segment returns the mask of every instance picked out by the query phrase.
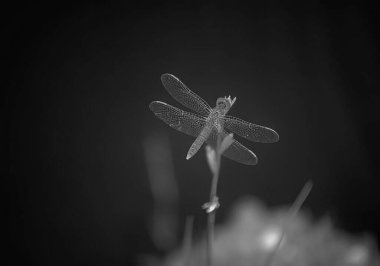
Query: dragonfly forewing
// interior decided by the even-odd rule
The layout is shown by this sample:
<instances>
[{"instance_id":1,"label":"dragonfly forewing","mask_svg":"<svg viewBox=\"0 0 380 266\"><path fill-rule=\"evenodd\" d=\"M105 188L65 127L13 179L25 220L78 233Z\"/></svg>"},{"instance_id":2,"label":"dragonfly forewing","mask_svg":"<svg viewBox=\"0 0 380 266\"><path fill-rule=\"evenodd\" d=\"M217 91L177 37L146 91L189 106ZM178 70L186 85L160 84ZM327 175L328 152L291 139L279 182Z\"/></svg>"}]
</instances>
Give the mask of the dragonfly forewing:
<instances>
[{"instance_id":1,"label":"dragonfly forewing","mask_svg":"<svg viewBox=\"0 0 380 266\"><path fill-rule=\"evenodd\" d=\"M177 130L192 136L198 137L204 127L206 123L205 119L202 117L182 110L160 101L153 101L149 106L150 110L159 118L171 127Z\"/></svg>"},{"instance_id":2,"label":"dragonfly forewing","mask_svg":"<svg viewBox=\"0 0 380 266\"><path fill-rule=\"evenodd\" d=\"M279 136L276 131L267 127L262 126L250 123L238 118L230 116L226 116L223 118L224 122L224 127L234 133L251 141L265 143L271 143L279 141Z\"/></svg>"},{"instance_id":3,"label":"dragonfly forewing","mask_svg":"<svg viewBox=\"0 0 380 266\"><path fill-rule=\"evenodd\" d=\"M173 98L186 107L202 115L207 116L209 115L212 109L206 101L205 101L199 96L192 91L183 83L179 79L174 76L170 74L162 74L161 79L162 83L165 88Z\"/></svg>"}]
</instances>

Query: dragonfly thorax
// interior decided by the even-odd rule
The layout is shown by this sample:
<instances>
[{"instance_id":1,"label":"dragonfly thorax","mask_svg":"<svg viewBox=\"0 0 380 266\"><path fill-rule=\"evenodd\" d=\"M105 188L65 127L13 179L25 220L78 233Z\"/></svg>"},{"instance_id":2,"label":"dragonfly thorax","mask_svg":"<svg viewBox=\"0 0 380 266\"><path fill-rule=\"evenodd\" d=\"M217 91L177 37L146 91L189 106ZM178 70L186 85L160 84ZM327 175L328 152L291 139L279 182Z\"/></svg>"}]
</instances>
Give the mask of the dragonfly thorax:
<instances>
[{"instance_id":1,"label":"dragonfly thorax","mask_svg":"<svg viewBox=\"0 0 380 266\"><path fill-rule=\"evenodd\" d=\"M222 124L223 122L222 117L223 119L224 115L219 109L218 111L218 107L217 107L213 109L213 110L210 114L206 120L207 124L207 126L215 128L219 132L221 132L222 128Z\"/></svg>"}]
</instances>

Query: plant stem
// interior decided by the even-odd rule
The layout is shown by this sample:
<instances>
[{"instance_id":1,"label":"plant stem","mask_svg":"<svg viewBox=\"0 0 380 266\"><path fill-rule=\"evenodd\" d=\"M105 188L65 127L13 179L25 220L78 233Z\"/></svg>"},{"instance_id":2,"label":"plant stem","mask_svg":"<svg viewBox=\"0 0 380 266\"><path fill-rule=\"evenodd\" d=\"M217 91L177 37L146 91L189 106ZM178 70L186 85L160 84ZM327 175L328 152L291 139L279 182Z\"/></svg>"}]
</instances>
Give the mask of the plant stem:
<instances>
[{"instance_id":1,"label":"plant stem","mask_svg":"<svg viewBox=\"0 0 380 266\"><path fill-rule=\"evenodd\" d=\"M184 236L182 249L184 260L184 265L186 266L190 265L190 256L192 247L192 243L193 225L194 217L190 216L189 215L186 219Z\"/></svg>"},{"instance_id":2,"label":"plant stem","mask_svg":"<svg viewBox=\"0 0 380 266\"><path fill-rule=\"evenodd\" d=\"M220 145L221 147L221 134L218 134L217 139L217 143L215 151L216 170L213 173L211 188L210 193L209 200L210 204L218 201L217 192L217 187L219 176L221 160ZM214 209L214 210L208 213L208 222L207 249L207 265L212 266L212 254L213 250L214 232L215 225L216 209Z\"/></svg>"},{"instance_id":3,"label":"plant stem","mask_svg":"<svg viewBox=\"0 0 380 266\"><path fill-rule=\"evenodd\" d=\"M284 238L285 238L285 234L287 229L287 223L289 223L289 219L294 218L297 214L310 192L313 185L311 181L308 181L304 186L289 210L287 220L286 219L282 226L283 227L279 240L276 245L273 251L269 255L266 260L264 264L264 266L270 266L273 264L275 256L277 253Z\"/></svg>"}]
</instances>

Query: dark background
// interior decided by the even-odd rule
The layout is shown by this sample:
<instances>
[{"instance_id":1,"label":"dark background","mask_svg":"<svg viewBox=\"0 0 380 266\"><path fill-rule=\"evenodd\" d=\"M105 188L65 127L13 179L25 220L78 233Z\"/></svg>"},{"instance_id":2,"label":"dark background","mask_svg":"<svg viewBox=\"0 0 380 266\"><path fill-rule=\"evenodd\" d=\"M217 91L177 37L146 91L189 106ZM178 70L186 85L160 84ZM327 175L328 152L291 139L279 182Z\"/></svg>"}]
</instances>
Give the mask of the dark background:
<instances>
[{"instance_id":1,"label":"dark background","mask_svg":"<svg viewBox=\"0 0 380 266\"><path fill-rule=\"evenodd\" d=\"M379 239L380 207L377 152L379 131L378 98L378 10L367 4L330 4L318 2L289 5L261 1L250 5L197 1L186 4L172 3L143 3L132 5L125 4L44 4L14 5L3 8L2 56L6 71L3 99L6 129L6 151L8 160L2 184L6 207L6 255L2 259L34 265L127 265L136 262L138 254L156 252L147 229L152 205L142 144L145 138L157 131L169 136L180 194L180 225L187 214L195 214L196 228L203 230L205 219L200 206L206 201L210 184L210 175L203 150L188 162L185 157L193 139L171 129L155 117L148 108L150 101L161 100L180 107L166 92L160 82L160 74L173 73L213 106L217 97L231 94L238 99L230 114L252 122L274 128L280 135L280 142L275 144L256 144L241 140L259 156L259 165L246 166L227 160L223 161L219 192L223 206L218 213L219 221L223 220L232 203L241 196L249 194L256 196L270 206L290 204L307 180L313 180L314 188L305 205L317 219L328 215L336 226L354 234L368 233Z\"/></svg>"}]
</instances>

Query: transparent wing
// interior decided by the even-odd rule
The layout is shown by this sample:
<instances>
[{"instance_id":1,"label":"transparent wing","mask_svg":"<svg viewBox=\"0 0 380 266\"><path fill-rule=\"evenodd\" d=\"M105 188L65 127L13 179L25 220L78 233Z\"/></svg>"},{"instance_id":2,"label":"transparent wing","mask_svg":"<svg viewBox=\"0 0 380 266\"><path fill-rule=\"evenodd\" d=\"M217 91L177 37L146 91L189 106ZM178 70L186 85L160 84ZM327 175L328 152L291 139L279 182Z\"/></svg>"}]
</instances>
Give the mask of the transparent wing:
<instances>
[{"instance_id":1,"label":"transparent wing","mask_svg":"<svg viewBox=\"0 0 380 266\"><path fill-rule=\"evenodd\" d=\"M256 165L258 161L258 159L256 155L250 150L234 139L232 144L231 145L222 155L226 157L239 163L245 164L248 165ZM206 142L210 145L215 148L217 139L217 131L214 129L210 135L210 136ZM222 139L227 136L227 132L223 131L222 135Z\"/></svg>"},{"instance_id":2,"label":"transparent wing","mask_svg":"<svg viewBox=\"0 0 380 266\"><path fill-rule=\"evenodd\" d=\"M160 101L155 101L150 103L149 107L152 112L159 118L171 127L188 135L197 137L200 133L205 125L206 122L204 118L200 116L187 112Z\"/></svg>"},{"instance_id":3,"label":"transparent wing","mask_svg":"<svg viewBox=\"0 0 380 266\"><path fill-rule=\"evenodd\" d=\"M201 115L208 116L211 111L211 108L208 103L192 91L176 77L170 74L162 74L161 79L162 83L171 96L179 102L184 106L190 109L195 111Z\"/></svg>"},{"instance_id":4,"label":"transparent wing","mask_svg":"<svg viewBox=\"0 0 380 266\"><path fill-rule=\"evenodd\" d=\"M271 143L279 141L279 135L274 130L267 127L262 126L250 123L235 117L226 116L223 118L224 122L224 127L234 133L251 141L265 143Z\"/></svg>"}]
</instances>

